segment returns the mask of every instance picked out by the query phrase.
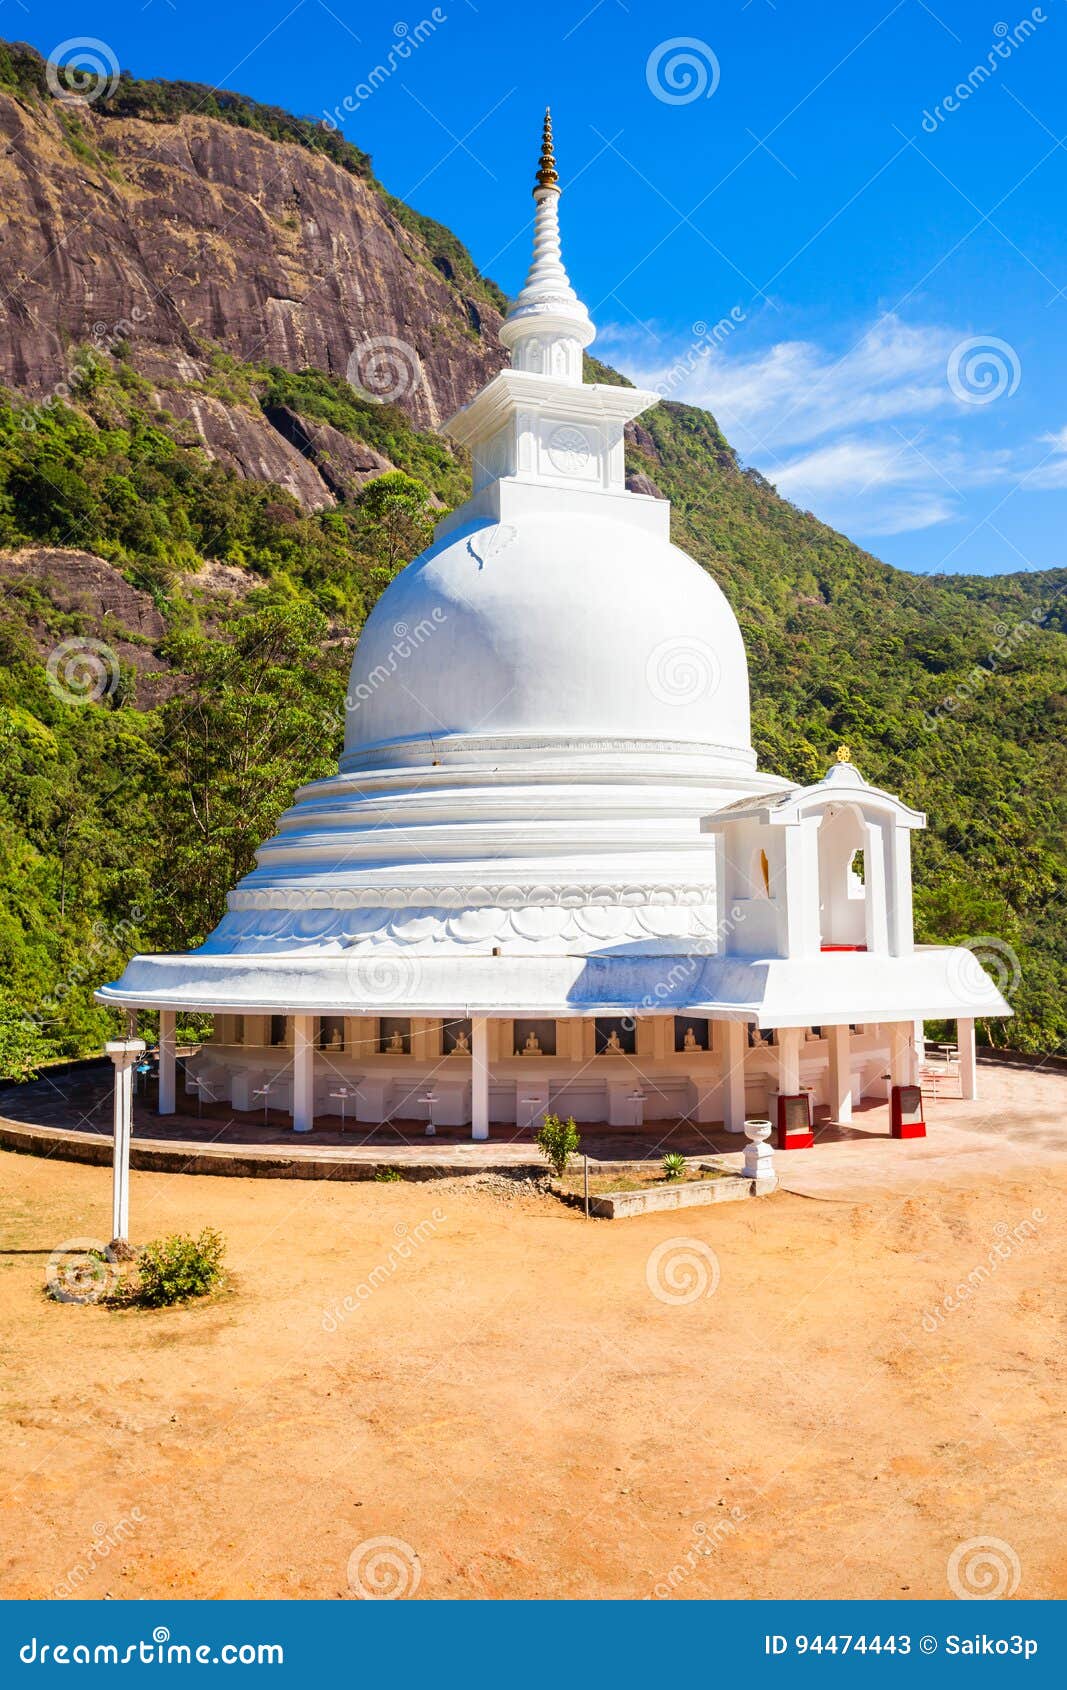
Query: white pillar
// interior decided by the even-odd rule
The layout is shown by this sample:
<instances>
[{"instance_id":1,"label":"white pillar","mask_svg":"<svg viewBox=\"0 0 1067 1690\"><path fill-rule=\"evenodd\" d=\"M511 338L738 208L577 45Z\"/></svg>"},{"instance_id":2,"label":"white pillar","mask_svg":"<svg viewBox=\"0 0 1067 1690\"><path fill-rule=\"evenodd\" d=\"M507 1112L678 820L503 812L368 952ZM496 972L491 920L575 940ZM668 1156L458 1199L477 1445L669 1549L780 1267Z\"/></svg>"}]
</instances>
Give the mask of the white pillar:
<instances>
[{"instance_id":1,"label":"white pillar","mask_svg":"<svg viewBox=\"0 0 1067 1690\"><path fill-rule=\"evenodd\" d=\"M293 1019L294 1039L293 1060L292 1115L294 1132L308 1132L312 1130L314 1118L314 1017L309 1015L295 1015Z\"/></svg>"},{"instance_id":2,"label":"white pillar","mask_svg":"<svg viewBox=\"0 0 1067 1690\"><path fill-rule=\"evenodd\" d=\"M488 1017L472 1015L472 1139L484 1140L489 1138L489 1088Z\"/></svg>"},{"instance_id":3,"label":"white pillar","mask_svg":"<svg viewBox=\"0 0 1067 1690\"><path fill-rule=\"evenodd\" d=\"M172 1010L162 1010L160 1014L159 1031L159 1061L158 1112L161 1116L175 1113L176 1095L176 1013Z\"/></svg>"},{"instance_id":4,"label":"white pillar","mask_svg":"<svg viewBox=\"0 0 1067 1690\"><path fill-rule=\"evenodd\" d=\"M974 1100L978 1097L975 1023L973 1018L958 1018L957 1023L957 1038L959 1053L959 1068L962 1099Z\"/></svg>"},{"instance_id":5,"label":"white pillar","mask_svg":"<svg viewBox=\"0 0 1067 1690\"><path fill-rule=\"evenodd\" d=\"M800 1093L800 1052L803 1029L796 1027L778 1029L778 1091L780 1095L795 1096Z\"/></svg>"},{"instance_id":6,"label":"white pillar","mask_svg":"<svg viewBox=\"0 0 1067 1690\"><path fill-rule=\"evenodd\" d=\"M850 1034L848 1024L827 1027L829 1054L829 1094L830 1120L840 1123L851 1122L853 1113L853 1099L851 1083L850 1052Z\"/></svg>"},{"instance_id":7,"label":"white pillar","mask_svg":"<svg viewBox=\"0 0 1067 1690\"><path fill-rule=\"evenodd\" d=\"M747 1050L747 1028L744 1022L725 1021L723 1025L723 1062L721 1095L724 1126L727 1132L739 1134L744 1133L745 1117L745 1065Z\"/></svg>"},{"instance_id":8,"label":"white pillar","mask_svg":"<svg viewBox=\"0 0 1067 1690\"><path fill-rule=\"evenodd\" d=\"M114 1066L113 1153L113 1203L112 1242L128 1243L129 1217L129 1162L132 1127L133 1078L134 1066L146 1049L144 1040L127 1038L108 1042L105 1048Z\"/></svg>"},{"instance_id":9,"label":"white pillar","mask_svg":"<svg viewBox=\"0 0 1067 1690\"><path fill-rule=\"evenodd\" d=\"M895 1087L913 1084L915 1063L914 1058L914 1027L912 1022L898 1023L889 1024L890 1085Z\"/></svg>"}]
</instances>

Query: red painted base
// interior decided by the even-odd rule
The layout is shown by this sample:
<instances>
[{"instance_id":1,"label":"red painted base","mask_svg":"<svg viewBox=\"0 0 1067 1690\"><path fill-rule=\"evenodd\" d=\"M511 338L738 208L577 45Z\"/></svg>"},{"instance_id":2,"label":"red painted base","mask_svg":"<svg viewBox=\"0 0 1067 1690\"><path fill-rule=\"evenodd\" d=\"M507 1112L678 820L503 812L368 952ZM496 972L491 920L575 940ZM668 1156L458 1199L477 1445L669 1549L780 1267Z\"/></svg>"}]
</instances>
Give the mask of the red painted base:
<instances>
[{"instance_id":1,"label":"red painted base","mask_svg":"<svg viewBox=\"0 0 1067 1690\"><path fill-rule=\"evenodd\" d=\"M776 1149L785 1150L812 1148L814 1141L812 1126L812 1107L811 1092L790 1096L779 1094L776 1104Z\"/></svg>"},{"instance_id":2,"label":"red painted base","mask_svg":"<svg viewBox=\"0 0 1067 1690\"><path fill-rule=\"evenodd\" d=\"M891 1135L898 1139L922 1138L926 1136L926 1127L923 1113L921 1089L917 1086L892 1086L890 1094Z\"/></svg>"}]
</instances>

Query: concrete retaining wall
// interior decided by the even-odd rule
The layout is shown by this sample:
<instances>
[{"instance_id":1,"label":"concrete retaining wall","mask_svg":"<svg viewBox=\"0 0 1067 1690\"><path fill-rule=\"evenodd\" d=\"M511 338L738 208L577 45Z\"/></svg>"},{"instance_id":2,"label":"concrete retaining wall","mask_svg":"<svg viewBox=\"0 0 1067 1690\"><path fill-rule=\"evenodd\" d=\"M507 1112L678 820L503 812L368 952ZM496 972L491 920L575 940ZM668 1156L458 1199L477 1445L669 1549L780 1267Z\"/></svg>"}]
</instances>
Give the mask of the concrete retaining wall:
<instances>
[{"instance_id":1,"label":"concrete retaining wall","mask_svg":"<svg viewBox=\"0 0 1067 1690\"><path fill-rule=\"evenodd\" d=\"M768 1195L773 1186L757 1190L757 1182L735 1173L729 1173L720 1178L660 1185L640 1190L590 1197L590 1211L601 1218L616 1219L644 1214L746 1199L752 1196Z\"/></svg>"}]
</instances>

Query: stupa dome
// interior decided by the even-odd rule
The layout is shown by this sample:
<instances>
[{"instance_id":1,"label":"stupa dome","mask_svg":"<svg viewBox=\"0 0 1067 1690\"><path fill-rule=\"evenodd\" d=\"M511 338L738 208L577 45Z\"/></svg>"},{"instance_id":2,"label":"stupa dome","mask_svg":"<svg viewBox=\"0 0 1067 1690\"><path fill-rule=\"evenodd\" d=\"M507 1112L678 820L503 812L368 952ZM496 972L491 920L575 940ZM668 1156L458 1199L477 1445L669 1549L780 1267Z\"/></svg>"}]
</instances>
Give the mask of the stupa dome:
<instances>
[{"instance_id":1,"label":"stupa dome","mask_svg":"<svg viewBox=\"0 0 1067 1690\"><path fill-rule=\"evenodd\" d=\"M462 735L521 737L530 744L563 735L620 740L683 742L725 752L726 763L751 765L747 661L737 621L722 591L710 576L665 536L595 509L590 513L515 511L512 521L472 520L441 538L397 577L374 608L356 647L348 695L345 765L356 768L363 751L414 738Z\"/></svg>"}]
</instances>

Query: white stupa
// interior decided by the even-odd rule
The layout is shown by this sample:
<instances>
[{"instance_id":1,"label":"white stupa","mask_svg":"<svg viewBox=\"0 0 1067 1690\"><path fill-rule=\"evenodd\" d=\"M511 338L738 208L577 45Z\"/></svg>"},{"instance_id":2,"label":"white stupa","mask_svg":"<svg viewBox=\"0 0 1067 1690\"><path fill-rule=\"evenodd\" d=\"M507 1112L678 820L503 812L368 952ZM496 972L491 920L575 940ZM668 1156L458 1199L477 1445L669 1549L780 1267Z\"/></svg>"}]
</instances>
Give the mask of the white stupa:
<instances>
[{"instance_id":1,"label":"white stupa","mask_svg":"<svg viewBox=\"0 0 1067 1690\"><path fill-rule=\"evenodd\" d=\"M925 819L867 784L847 760L806 790L758 770L750 743L747 656L733 611L710 574L670 542L668 502L625 489L624 426L658 400L648 391L582 382L582 355L595 330L561 263L557 181L548 119L537 181L533 267L500 332L512 362L443 427L473 458L473 497L437 524L434 541L383 593L358 641L349 682L345 747L337 776L302 788L206 942L190 954L136 957L100 1001L162 1011L160 1111L174 1109L174 1012L211 1012L216 1030L189 1067L203 1094L240 1108L287 1107L298 1131L343 1108L362 1121L402 1120L531 1126L547 1108L618 1125L658 1117L742 1124L746 1110L805 1088L843 1119L856 1092L915 1076L917 1020L959 1017L964 1045L975 1016L1011 1013L968 951L912 946L909 839Z\"/></svg>"}]
</instances>

